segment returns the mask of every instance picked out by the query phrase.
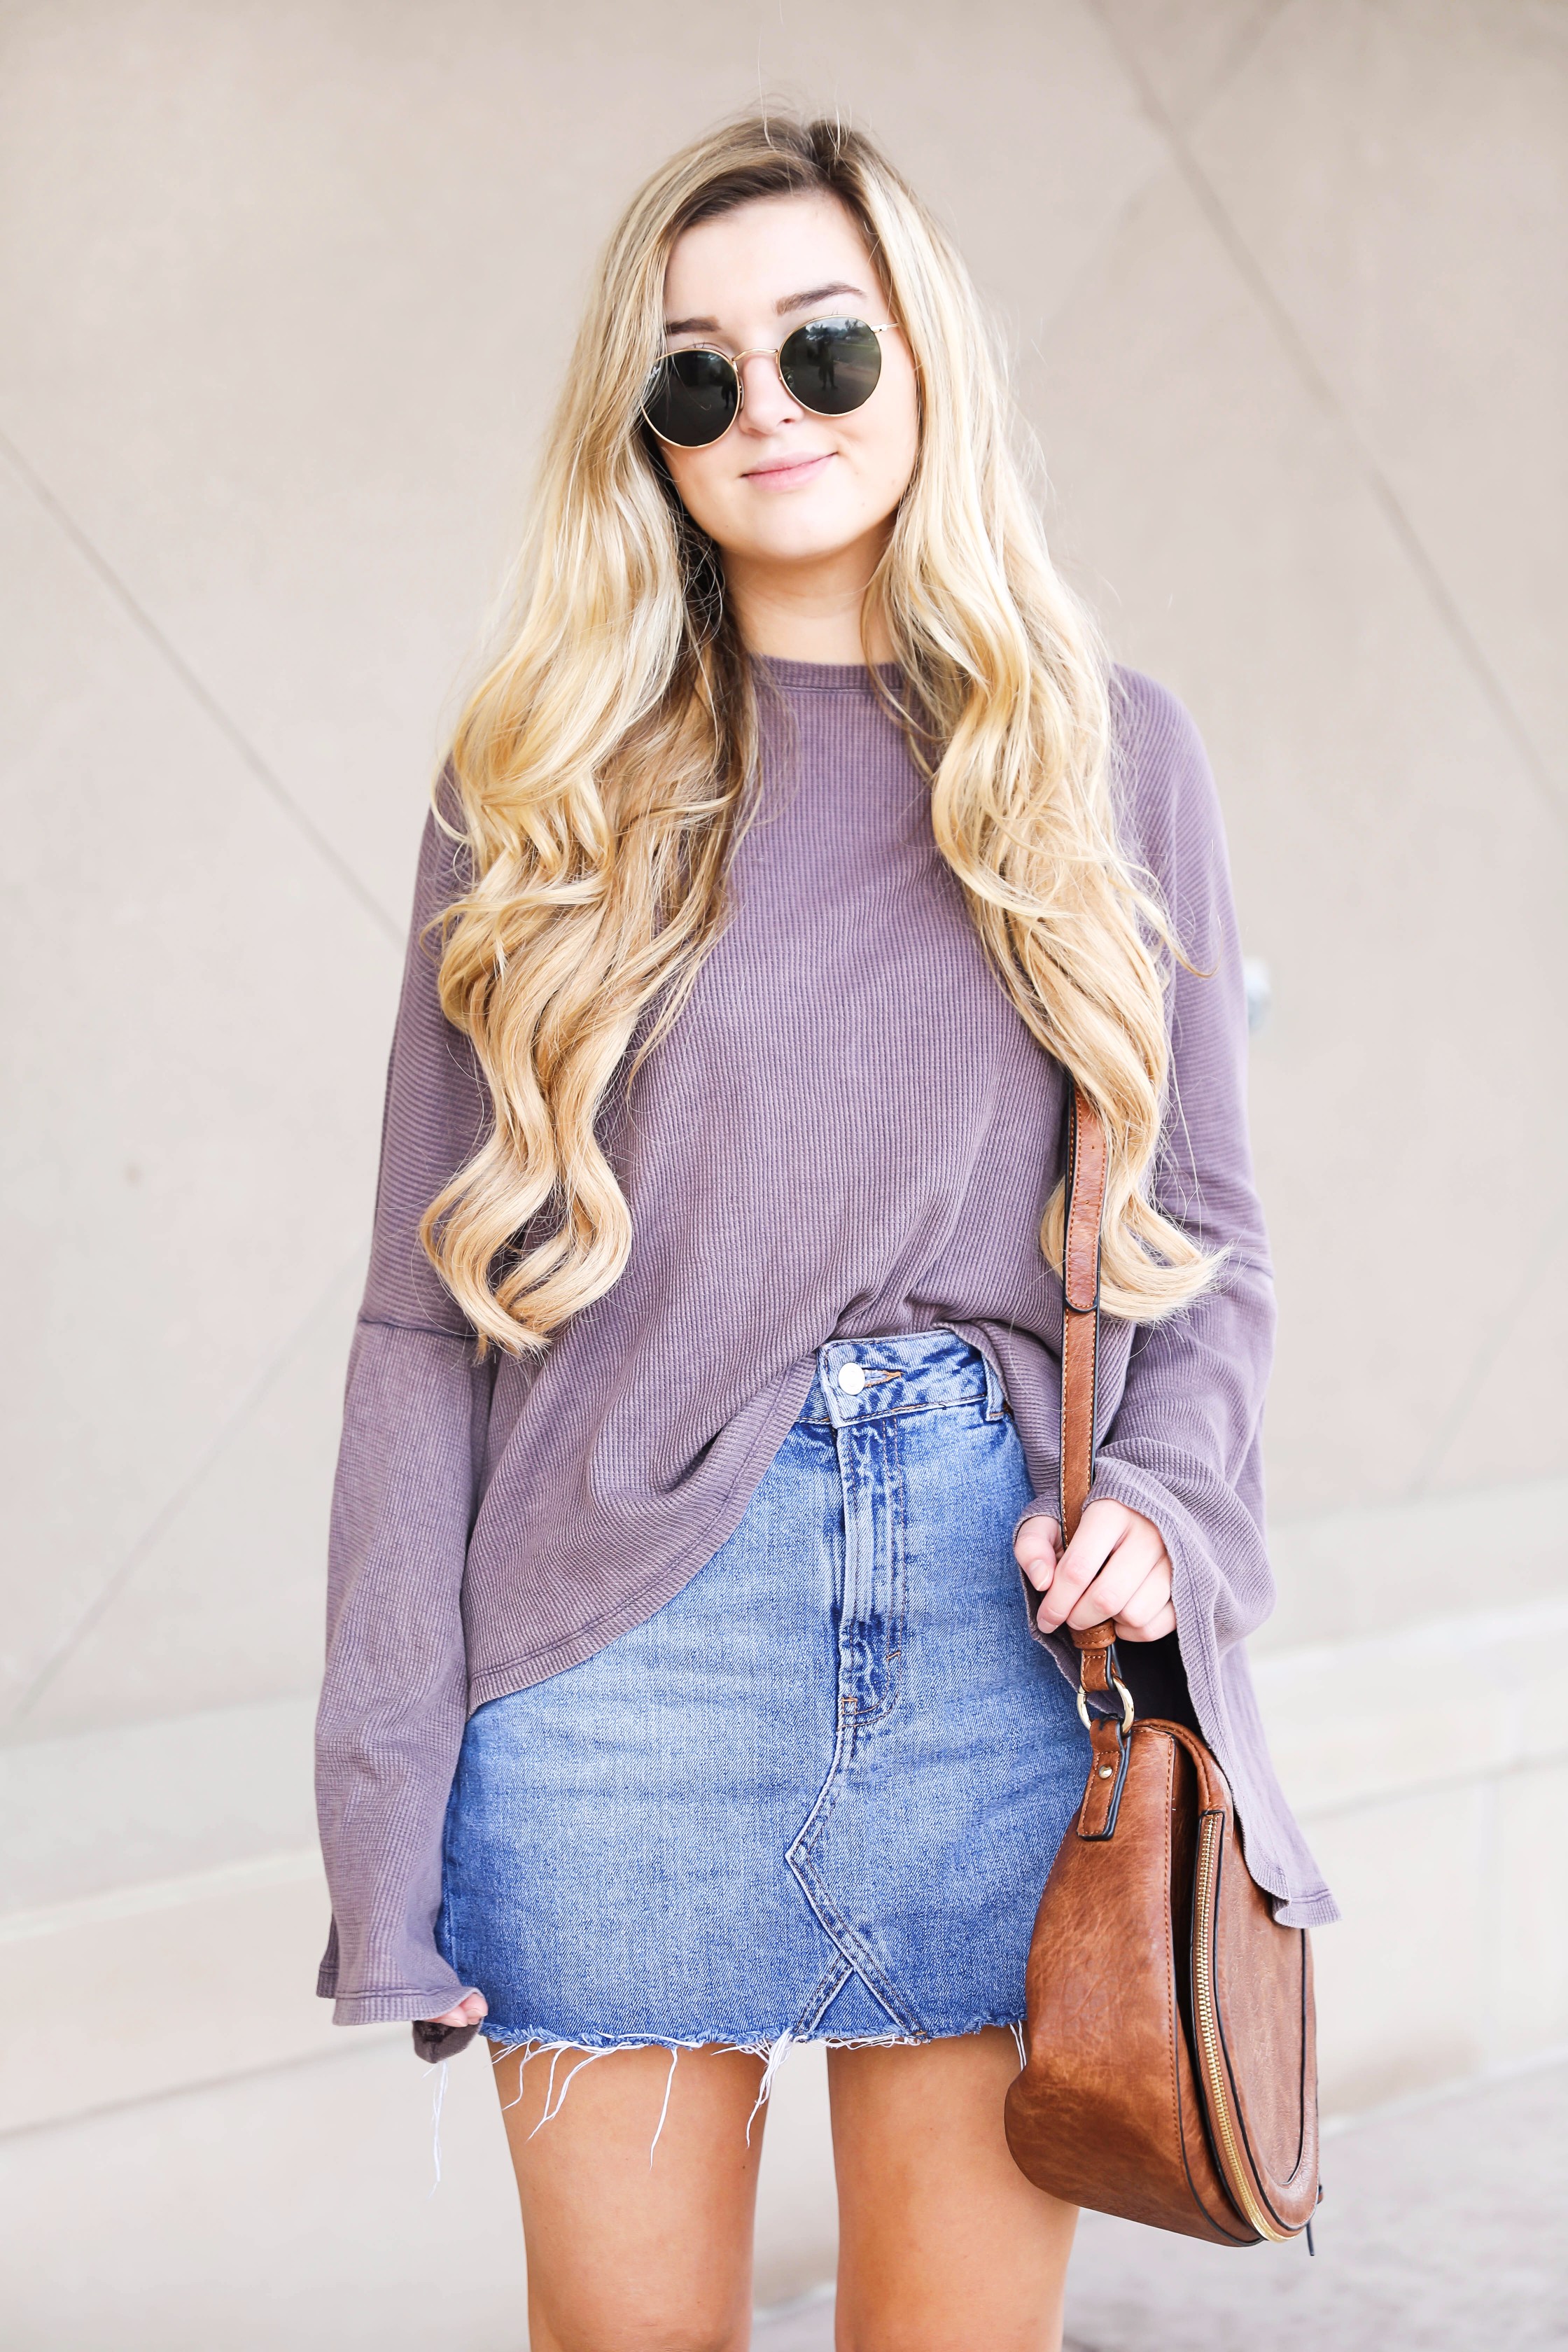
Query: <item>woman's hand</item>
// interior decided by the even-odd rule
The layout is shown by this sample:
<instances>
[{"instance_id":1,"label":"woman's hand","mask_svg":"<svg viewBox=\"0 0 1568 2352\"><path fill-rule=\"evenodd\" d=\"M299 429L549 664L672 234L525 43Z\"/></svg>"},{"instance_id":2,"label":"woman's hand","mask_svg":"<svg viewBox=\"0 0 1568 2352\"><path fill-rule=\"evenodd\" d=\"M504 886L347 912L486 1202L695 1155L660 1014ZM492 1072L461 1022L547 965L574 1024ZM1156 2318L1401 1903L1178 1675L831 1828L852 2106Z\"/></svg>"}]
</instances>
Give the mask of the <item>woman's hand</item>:
<instances>
[{"instance_id":1,"label":"woman's hand","mask_svg":"<svg viewBox=\"0 0 1568 2352\"><path fill-rule=\"evenodd\" d=\"M474 1992L468 1995L454 2008L426 2022L445 2027L460 2028L477 2025L488 2013L488 2002L481 1993Z\"/></svg>"},{"instance_id":2,"label":"woman's hand","mask_svg":"<svg viewBox=\"0 0 1568 2352\"><path fill-rule=\"evenodd\" d=\"M1063 1625L1080 1631L1113 1618L1118 1639L1146 1643L1175 1631L1172 1565L1159 1530L1148 1518L1115 1501L1100 1500L1088 1503L1074 1538L1063 1553L1057 1520L1031 1516L1017 1531L1014 1552L1026 1579L1042 1597L1036 1620L1041 1631L1049 1633Z\"/></svg>"}]
</instances>

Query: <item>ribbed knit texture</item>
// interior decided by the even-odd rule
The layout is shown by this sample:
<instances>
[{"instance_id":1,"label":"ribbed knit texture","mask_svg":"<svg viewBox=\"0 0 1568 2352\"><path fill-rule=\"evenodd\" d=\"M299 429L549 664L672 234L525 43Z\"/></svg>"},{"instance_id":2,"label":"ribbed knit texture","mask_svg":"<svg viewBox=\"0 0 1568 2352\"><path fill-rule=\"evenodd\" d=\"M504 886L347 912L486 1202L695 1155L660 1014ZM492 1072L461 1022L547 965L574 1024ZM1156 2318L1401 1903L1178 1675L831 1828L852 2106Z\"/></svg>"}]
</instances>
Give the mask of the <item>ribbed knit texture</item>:
<instances>
[{"instance_id":1,"label":"ribbed knit texture","mask_svg":"<svg viewBox=\"0 0 1568 2352\"><path fill-rule=\"evenodd\" d=\"M635 1220L632 1255L618 1283L562 1331L542 1360L476 1363L471 1334L418 1245L418 1219L486 1127L486 1095L469 1047L440 1013L427 921L455 893L451 840L427 824L389 1083L372 1266L352 1359L332 1522L328 1663L319 1732L319 1810L334 1919L320 1984L343 2023L431 2016L465 1990L435 1949L443 1816L468 1711L590 1656L675 1594L730 1535L805 1396L824 1341L952 1326L988 1352L1001 1373L1043 1509L1057 1512L1060 1288L1038 1251L1039 1219L1062 1167L1065 1083L1004 994L931 835L927 790L863 669L765 663L762 796L732 869L731 919L673 1030L641 1068L604 1133ZM1220 1286L1170 1324L1105 1330L1097 1494L1122 1500L1160 1526L1173 1561L1181 1650L1197 1717L1233 1780L1250 1865L1290 1924L1318 1925L1335 1912L1271 1773L1240 1643L1270 1609L1258 1434L1274 1331L1271 1280L1245 1127L1245 1001L1219 814L1203 748L1181 706L1146 678L1117 676L1118 783L1126 845L1155 876L1193 972L1178 967L1170 993L1174 1081L1157 1192L1164 1208L1228 1255Z\"/></svg>"}]
</instances>

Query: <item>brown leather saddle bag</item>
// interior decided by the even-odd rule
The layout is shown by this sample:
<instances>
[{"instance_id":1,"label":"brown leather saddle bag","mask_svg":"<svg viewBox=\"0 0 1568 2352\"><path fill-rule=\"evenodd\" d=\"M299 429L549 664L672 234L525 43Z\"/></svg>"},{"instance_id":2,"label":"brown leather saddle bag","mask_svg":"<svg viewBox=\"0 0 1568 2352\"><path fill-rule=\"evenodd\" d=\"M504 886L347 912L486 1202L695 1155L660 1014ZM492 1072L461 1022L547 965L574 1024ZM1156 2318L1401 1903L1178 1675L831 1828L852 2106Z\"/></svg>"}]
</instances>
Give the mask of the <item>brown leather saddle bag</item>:
<instances>
[{"instance_id":1,"label":"brown leather saddle bag","mask_svg":"<svg viewBox=\"0 0 1568 2352\"><path fill-rule=\"evenodd\" d=\"M1307 1931L1281 1927L1247 1871L1226 1776L1203 1739L1178 1722L1135 1718L1131 1696L1117 1675L1111 1623L1074 1633L1082 1667L1079 1708L1090 1730L1091 1759L1083 1806L1058 1849L1037 1913L1027 1966L1027 2062L1006 2095L1005 2130L1014 2158L1031 2182L1067 2201L1228 2246L1290 2238L1308 2229L1320 2192L1312 1958ZM1093 1467L1100 1243L1106 1176L1105 1138L1097 1114L1075 1087L1069 1115L1062 1401L1063 1537L1070 1541L1089 1495ZM1094 1697L1115 1711L1090 1713Z\"/></svg>"}]
</instances>

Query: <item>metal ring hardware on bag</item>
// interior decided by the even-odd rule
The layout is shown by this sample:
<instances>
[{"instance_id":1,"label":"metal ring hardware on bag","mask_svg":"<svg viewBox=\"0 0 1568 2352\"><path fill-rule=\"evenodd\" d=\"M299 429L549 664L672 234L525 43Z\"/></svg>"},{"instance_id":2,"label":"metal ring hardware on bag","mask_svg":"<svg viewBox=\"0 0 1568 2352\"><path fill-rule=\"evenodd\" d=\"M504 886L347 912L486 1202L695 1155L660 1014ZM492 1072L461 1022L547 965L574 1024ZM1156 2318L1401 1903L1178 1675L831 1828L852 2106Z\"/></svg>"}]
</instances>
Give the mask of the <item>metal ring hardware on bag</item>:
<instances>
[{"instance_id":1,"label":"metal ring hardware on bag","mask_svg":"<svg viewBox=\"0 0 1568 2352\"><path fill-rule=\"evenodd\" d=\"M1119 1694L1122 1703L1121 1732L1124 1736L1131 1731L1134 1719L1134 1704L1131 1694L1125 1685L1112 1673L1108 1677L1110 1686ZM1080 1683L1077 1696L1078 1712L1086 1729L1092 1730L1093 1723L1088 1704L1087 1694L1082 1682L1080 1670Z\"/></svg>"}]
</instances>

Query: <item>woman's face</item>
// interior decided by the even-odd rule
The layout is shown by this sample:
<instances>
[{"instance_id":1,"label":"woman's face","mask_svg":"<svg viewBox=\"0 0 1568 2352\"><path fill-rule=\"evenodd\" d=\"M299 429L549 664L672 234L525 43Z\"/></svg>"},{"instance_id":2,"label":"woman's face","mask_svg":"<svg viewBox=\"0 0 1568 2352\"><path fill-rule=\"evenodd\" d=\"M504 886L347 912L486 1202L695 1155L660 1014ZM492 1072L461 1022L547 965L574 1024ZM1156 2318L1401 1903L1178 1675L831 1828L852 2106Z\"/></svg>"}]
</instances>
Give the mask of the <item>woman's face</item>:
<instances>
[{"instance_id":1,"label":"woman's face","mask_svg":"<svg viewBox=\"0 0 1568 2352\"><path fill-rule=\"evenodd\" d=\"M912 358L898 329L880 336L881 375L865 405L839 417L816 415L792 397L770 355L801 324L829 316L856 318L879 327L889 320L887 299L858 226L834 196L815 193L757 200L684 231L670 252L665 288L667 349L700 346L748 356L741 364L743 402L727 434L707 448L663 447L671 476L685 507L735 567L752 572L816 564L864 544L873 563L913 471L920 434Z\"/></svg>"}]
</instances>

